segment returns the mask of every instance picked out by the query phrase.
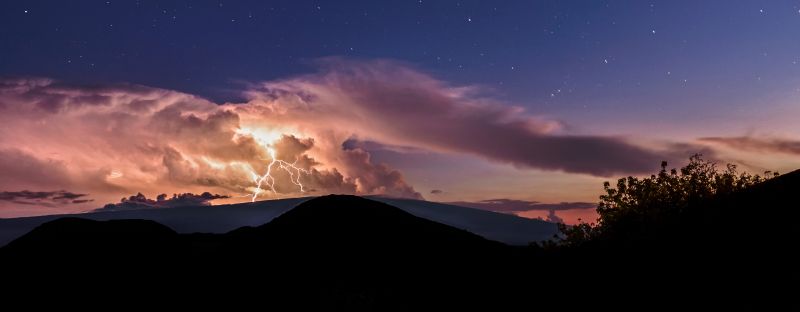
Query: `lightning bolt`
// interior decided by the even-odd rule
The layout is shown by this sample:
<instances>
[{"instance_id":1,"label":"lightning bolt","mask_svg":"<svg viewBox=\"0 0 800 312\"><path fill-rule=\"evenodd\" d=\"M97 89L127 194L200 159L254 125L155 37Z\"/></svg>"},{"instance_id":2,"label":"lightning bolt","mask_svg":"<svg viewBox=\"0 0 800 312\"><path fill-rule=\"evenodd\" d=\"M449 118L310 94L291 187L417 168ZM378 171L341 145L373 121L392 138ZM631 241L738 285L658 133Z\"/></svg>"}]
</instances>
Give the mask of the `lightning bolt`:
<instances>
[{"instance_id":1,"label":"lightning bolt","mask_svg":"<svg viewBox=\"0 0 800 312\"><path fill-rule=\"evenodd\" d=\"M300 176L303 174L309 174L309 170L304 169L296 166L297 159L292 163L276 158L274 149L268 147L268 152L272 161L267 165L265 174L260 176L252 172L254 181L256 183L256 187L252 195L251 202L255 202L257 196L266 190L262 186L268 187L267 191L271 191L273 194L277 194L275 187L275 179L272 175L274 168L285 171L289 174L291 182L299 187L301 192L305 192L304 186L300 181Z\"/></svg>"}]
</instances>

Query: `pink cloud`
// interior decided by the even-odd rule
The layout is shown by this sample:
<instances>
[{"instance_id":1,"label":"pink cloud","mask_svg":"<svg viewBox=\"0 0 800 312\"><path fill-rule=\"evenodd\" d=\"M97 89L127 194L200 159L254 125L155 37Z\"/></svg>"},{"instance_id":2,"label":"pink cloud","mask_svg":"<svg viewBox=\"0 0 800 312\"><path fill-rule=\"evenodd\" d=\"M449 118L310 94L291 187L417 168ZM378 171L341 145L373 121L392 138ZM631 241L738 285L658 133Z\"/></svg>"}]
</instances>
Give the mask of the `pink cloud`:
<instances>
[{"instance_id":1,"label":"pink cloud","mask_svg":"<svg viewBox=\"0 0 800 312\"><path fill-rule=\"evenodd\" d=\"M620 137L561 134L561 123L527 114L523 108L480 96L475 87L454 87L414 69L389 61L355 62L338 59L324 60L325 70L316 74L262 84L247 93L253 99L245 106L239 108L252 114L277 115L294 120L298 126L304 129L324 127L328 129L343 129L362 140L379 142L385 144L420 148L440 152L473 154L494 161L522 167L604 176L649 172L663 160L682 160L701 149L697 146L671 145L655 150L633 144Z\"/></svg>"},{"instance_id":2,"label":"pink cloud","mask_svg":"<svg viewBox=\"0 0 800 312\"><path fill-rule=\"evenodd\" d=\"M739 137L710 137L700 138L699 141L718 144L737 149L766 153L781 153L793 155L800 155L800 140L796 140L774 137L764 137L743 136Z\"/></svg>"},{"instance_id":3,"label":"pink cloud","mask_svg":"<svg viewBox=\"0 0 800 312\"><path fill-rule=\"evenodd\" d=\"M344 150L339 142L326 144L340 145L338 149L319 149L313 136L279 130L291 128L291 122L263 120L247 129L266 129L278 135L267 143L243 127L239 111L179 92L139 86L71 86L44 79L6 81L0 84L0 168L4 173L0 179L0 191L15 191L25 189L68 189L90 194L95 202L79 202L64 209L86 209L118 198L123 194L141 191L152 194L163 191L174 193L211 191L236 196L241 201L248 199L254 185L253 176L263 173L270 157L269 150L308 171L302 178L308 192L302 194L284 172L275 172L277 194L263 193L268 196L283 197L330 193L383 194L420 198L400 173L383 164L373 164L365 150ZM336 163L327 163L324 159L335 159Z\"/></svg>"},{"instance_id":4,"label":"pink cloud","mask_svg":"<svg viewBox=\"0 0 800 312\"><path fill-rule=\"evenodd\" d=\"M262 191L263 196L288 197L329 193L375 194L422 198L401 173L387 164L375 163L366 149L352 142L372 142L400 150L468 154L515 166L603 176L651 171L663 159L683 159L695 151L696 146L668 145L656 150L632 144L626 138L565 134L561 122L533 116L520 107L482 96L480 88L451 86L409 66L389 61L356 62L337 59L321 61L322 69L317 73L253 85L246 92L247 102L217 104L187 93L135 85L81 86L44 79L0 80L0 171L0 191L18 191L24 189L64 189L89 194L97 201L74 204L82 209L97 208L91 205L116 201L121 195L139 192L154 195L160 193L212 192L232 196L231 201L248 201L256 177L263 174L272 155L304 171L300 179L307 193L301 193L290 173L276 166L274 173L276 194Z\"/></svg>"}]
</instances>

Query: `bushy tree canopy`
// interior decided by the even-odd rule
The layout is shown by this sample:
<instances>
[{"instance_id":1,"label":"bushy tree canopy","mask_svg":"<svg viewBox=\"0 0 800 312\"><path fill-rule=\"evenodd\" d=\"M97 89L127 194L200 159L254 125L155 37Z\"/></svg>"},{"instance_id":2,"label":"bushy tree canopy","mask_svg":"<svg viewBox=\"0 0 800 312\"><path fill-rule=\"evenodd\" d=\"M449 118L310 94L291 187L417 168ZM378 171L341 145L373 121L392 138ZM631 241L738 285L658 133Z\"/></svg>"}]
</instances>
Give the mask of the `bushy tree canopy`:
<instances>
[{"instance_id":1,"label":"bushy tree canopy","mask_svg":"<svg viewBox=\"0 0 800 312\"><path fill-rule=\"evenodd\" d=\"M731 194L762 182L779 174L768 171L762 176L737 172L737 166L729 163L724 170L719 170L715 162L705 160L697 153L689 159L689 164L679 170L675 169L667 170L667 162L662 162L661 169L658 173L645 178L629 177L619 179L614 188L609 181L604 183L605 194L601 196L597 210L599 217L596 223L582 223L574 226L560 225L563 236L562 245L572 246L581 245L590 241L613 241L617 243L628 243L656 238L668 231L681 228L703 213L702 208L706 202L714 198Z\"/></svg>"}]
</instances>

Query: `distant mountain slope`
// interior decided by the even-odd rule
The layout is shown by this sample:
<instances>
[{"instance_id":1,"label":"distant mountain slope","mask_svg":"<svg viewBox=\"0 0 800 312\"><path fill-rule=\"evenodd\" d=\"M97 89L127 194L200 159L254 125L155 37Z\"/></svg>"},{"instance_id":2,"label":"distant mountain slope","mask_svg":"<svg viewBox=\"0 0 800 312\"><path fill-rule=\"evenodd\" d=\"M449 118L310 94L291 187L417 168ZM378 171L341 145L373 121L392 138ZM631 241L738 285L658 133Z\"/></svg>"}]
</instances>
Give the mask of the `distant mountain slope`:
<instances>
[{"instance_id":1,"label":"distant mountain slope","mask_svg":"<svg viewBox=\"0 0 800 312\"><path fill-rule=\"evenodd\" d=\"M365 243L372 245L383 245L399 248L402 244L408 247L435 246L441 248L450 248L454 246L467 246L474 248L484 245L495 245L495 243L473 233L419 217L385 203L351 195L329 195L312 199L283 214L266 224L256 227L244 227L228 233L229 236L238 237L245 234L260 237L267 237L282 244L306 246L312 245L317 246L335 245L337 249L353 245L360 247Z\"/></svg>"},{"instance_id":2,"label":"distant mountain slope","mask_svg":"<svg viewBox=\"0 0 800 312\"><path fill-rule=\"evenodd\" d=\"M390 198L374 196L368 198L386 203L404 210L417 216L449 225L458 228L464 229L487 238L513 245L526 245L531 242L552 239L558 232L556 224L540 220L525 218L512 215L465 207L426 201L407 199Z\"/></svg>"},{"instance_id":3,"label":"distant mountain slope","mask_svg":"<svg viewBox=\"0 0 800 312\"><path fill-rule=\"evenodd\" d=\"M269 223L256 227L244 227L225 234L178 234L152 221L134 220L97 221L73 218L65 218L48 222L0 249L0 267L15 268L14 274L4 277L4 281L28 280L54 282L92 279L90 286L116 289L135 288L136 282L144 282L148 292L167 286L170 290L215 291L210 296L216 299L226 291L235 289L235 293L252 292L269 307L289 305L289 310L417 310L410 307L467 307L483 301L497 307L493 299L510 294L500 290L499 281L518 279L507 266L513 263L506 261L516 248L482 238L472 233L418 217L390 205L356 196L330 195L308 200Z\"/></svg>"},{"instance_id":4,"label":"distant mountain slope","mask_svg":"<svg viewBox=\"0 0 800 312\"><path fill-rule=\"evenodd\" d=\"M81 214L57 215L4 219L0 219L0 247L21 236L43 223L66 217L75 217L94 220L140 219L156 221L180 233L224 233L243 226L257 226L266 223L300 203L307 201L311 197L305 197L226 205L164 208L118 211L94 212Z\"/></svg>"},{"instance_id":5,"label":"distant mountain slope","mask_svg":"<svg viewBox=\"0 0 800 312\"><path fill-rule=\"evenodd\" d=\"M0 247L30 231L38 225L63 217L75 217L96 220L133 219L152 220L167 226L180 233L224 233L243 226L256 226L266 223L299 204L313 197L285 199L226 205L168 208L97 212L81 214L44 216L6 219L0 219ZM556 224L504 214L457 206L417 200L397 199L373 196L369 198L395 206L417 216L469 231L490 239L514 245L524 245L530 242L550 239L557 231Z\"/></svg>"},{"instance_id":6,"label":"distant mountain slope","mask_svg":"<svg viewBox=\"0 0 800 312\"><path fill-rule=\"evenodd\" d=\"M132 257L145 258L154 255L158 255L163 258L176 251L173 247L177 244L178 234L171 229L154 221L144 220L121 220L99 221L70 217L47 222L3 247L1 255L11 254L15 256L35 255L38 259L56 259L60 261L81 260L94 261L109 257L125 256L128 260Z\"/></svg>"},{"instance_id":7,"label":"distant mountain slope","mask_svg":"<svg viewBox=\"0 0 800 312\"><path fill-rule=\"evenodd\" d=\"M215 246L235 245L240 247L251 241L257 244L245 246L254 250L281 246L300 249L331 248L362 252L364 248L376 249L385 246L393 250L408 252L412 249L439 248L447 251L455 247L469 249L505 246L500 243L488 240L470 232L415 216L400 209L387 204L355 196L345 195L329 195L311 199L286 212L268 223L255 227L245 226L224 234L179 234L173 230L154 221L133 219L101 221L69 217L47 222L8 244L4 249L19 252L79 251L90 254L112 250L131 250L148 254L147 248L192 248L194 241L206 242L213 241Z\"/></svg>"},{"instance_id":8,"label":"distant mountain slope","mask_svg":"<svg viewBox=\"0 0 800 312\"><path fill-rule=\"evenodd\" d=\"M173 302L205 304L205 300L264 304L276 310L407 311L426 310L480 310L484 311L527 310L544 307L631 308L675 307L744 308L750 310L780 310L797 305L792 286L800 281L796 247L800 234L797 217L800 207L795 200L800 189L800 172L793 172L728 196L698 203L701 214L688 226L651 242L633 245L604 242L586 247L518 247L503 245L453 227L427 220L375 201L352 196L325 196L308 200L265 225L237 229L226 234L177 234L152 222L132 220L101 223L71 218L47 223L0 250L0 267L5 268L3 281L12 286L31 280L30 286L16 289L58 292L75 287L75 281L143 299L152 294L166 294ZM192 297L179 301L173 294L188 290ZM767 217L761 221L752 219L753 214Z\"/></svg>"}]
</instances>

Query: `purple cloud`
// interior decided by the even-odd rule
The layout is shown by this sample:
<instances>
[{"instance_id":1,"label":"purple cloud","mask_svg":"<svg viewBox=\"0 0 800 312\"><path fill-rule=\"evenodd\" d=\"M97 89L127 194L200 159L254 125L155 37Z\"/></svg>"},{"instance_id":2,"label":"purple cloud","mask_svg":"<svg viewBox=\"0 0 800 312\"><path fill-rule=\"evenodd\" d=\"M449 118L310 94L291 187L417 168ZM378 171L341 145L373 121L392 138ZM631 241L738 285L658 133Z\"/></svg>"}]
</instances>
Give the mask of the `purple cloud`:
<instances>
[{"instance_id":1,"label":"purple cloud","mask_svg":"<svg viewBox=\"0 0 800 312\"><path fill-rule=\"evenodd\" d=\"M101 208L93 210L97 212L104 211L134 210L139 209L168 208L194 206L208 206L212 200L217 199L229 198L229 196L214 194L207 192L200 194L187 193L179 194L175 194L169 199L166 194L159 194L155 200L149 199L144 195L140 193L126 198L122 198L119 203L110 203Z\"/></svg>"},{"instance_id":2,"label":"purple cloud","mask_svg":"<svg viewBox=\"0 0 800 312\"><path fill-rule=\"evenodd\" d=\"M4 191L0 192L0 201L10 202L15 204L28 205L34 205L50 207L71 204L79 204L94 201L91 199L84 199L88 194L75 193L62 190L58 191L32 191L24 190L22 191Z\"/></svg>"},{"instance_id":3,"label":"purple cloud","mask_svg":"<svg viewBox=\"0 0 800 312\"><path fill-rule=\"evenodd\" d=\"M249 110L257 107L270 113L280 111L304 128L332 127L346 125L348 139L356 135L363 145L373 141L388 146L396 146L475 155L494 161L511 164L523 168L534 168L604 176L651 172L662 160L671 161L684 160L696 152L704 152L701 147L684 144L665 144L659 149L648 148L631 143L625 137L572 134L562 133L564 128L561 122L533 116L520 107L482 96L478 87L458 87L449 85L409 66L390 61L357 62L338 59L323 60L325 70L319 73L286 80L268 82L248 93L251 98ZM359 146L354 142L347 142L347 146Z\"/></svg>"},{"instance_id":4,"label":"purple cloud","mask_svg":"<svg viewBox=\"0 0 800 312\"><path fill-rule=\"evenodd\" d=\"M450 204L498 212L512 212L537 211L557 211L579 209L596 209L597 203L581 202L542 203L537 201L532 201L508 199L492 199L474 202L460 201L447 203Z\"/></svg>"},{"instance_id":5,"label":"purple cloud","mask_svg":"<svg viewBox=\"0 0 800 312\"><path fill-rule=\"evenodd\" d=\"M733 148L750 151L772 153L780 153L800 155L800 141L780 138L773 138L765 137L761 138L748 136L743 136L739 137L707 137L698 139L701 141L719 144Z\"/></svg>"}]
</instances>

